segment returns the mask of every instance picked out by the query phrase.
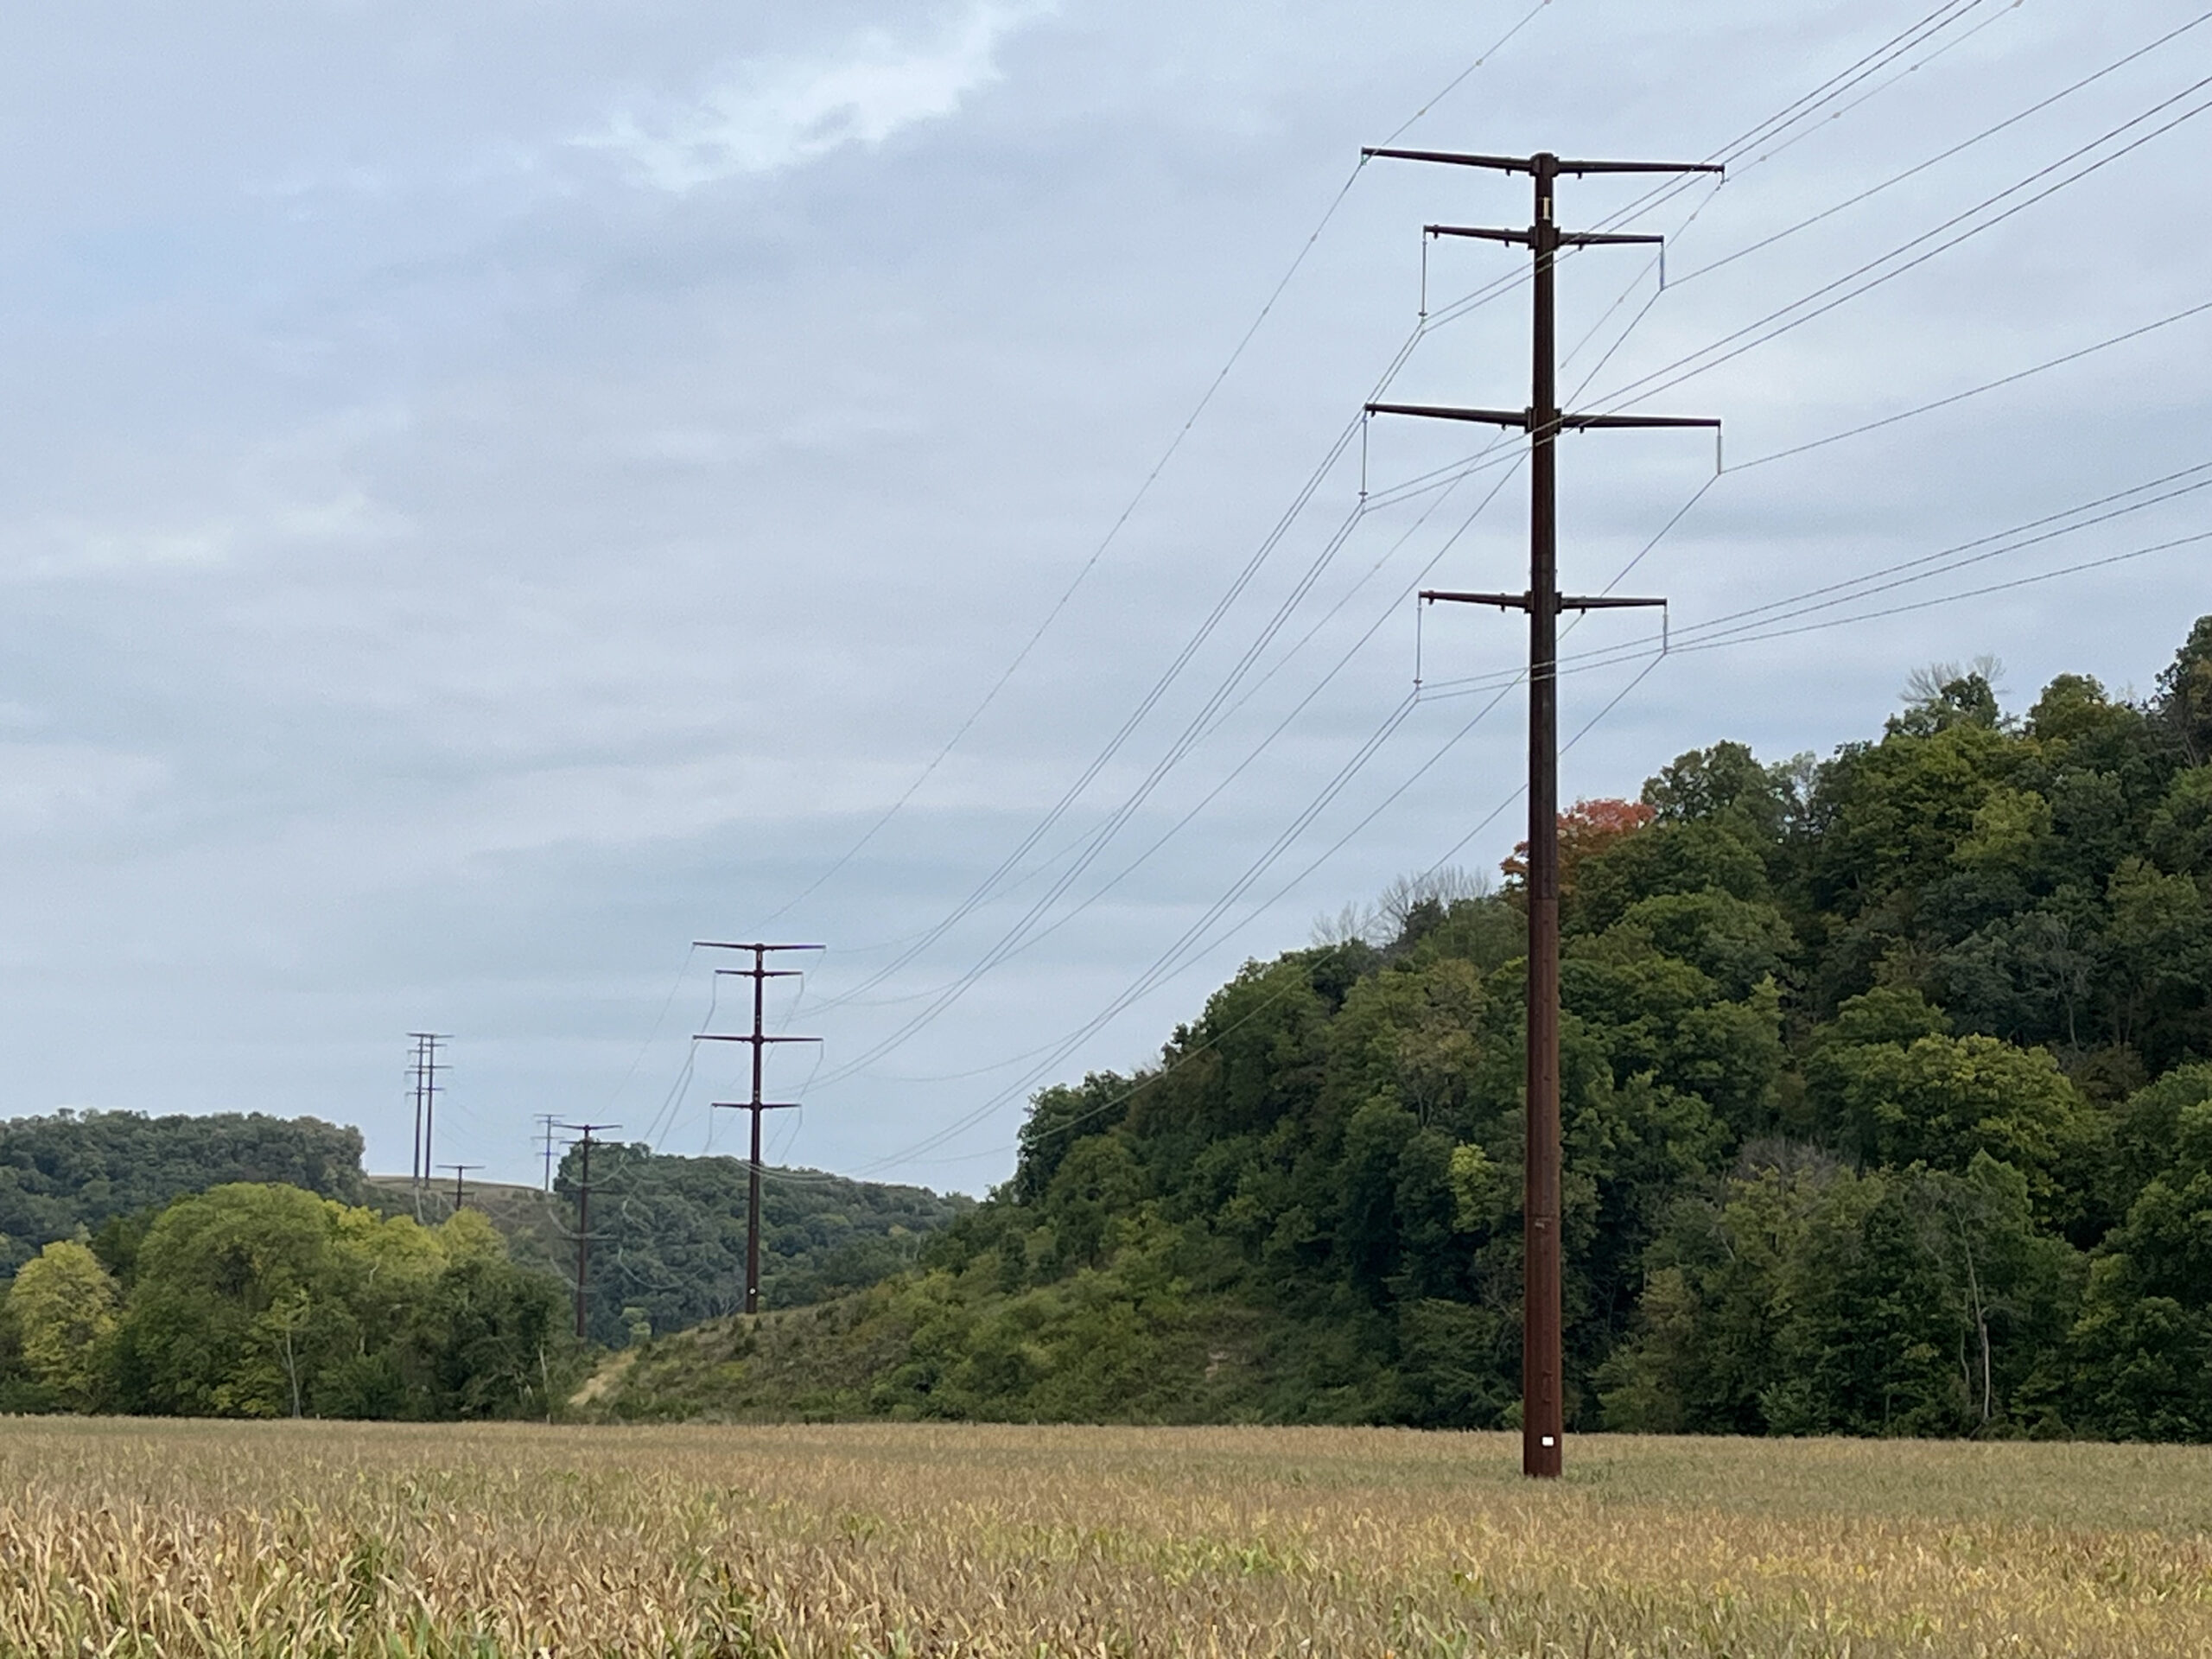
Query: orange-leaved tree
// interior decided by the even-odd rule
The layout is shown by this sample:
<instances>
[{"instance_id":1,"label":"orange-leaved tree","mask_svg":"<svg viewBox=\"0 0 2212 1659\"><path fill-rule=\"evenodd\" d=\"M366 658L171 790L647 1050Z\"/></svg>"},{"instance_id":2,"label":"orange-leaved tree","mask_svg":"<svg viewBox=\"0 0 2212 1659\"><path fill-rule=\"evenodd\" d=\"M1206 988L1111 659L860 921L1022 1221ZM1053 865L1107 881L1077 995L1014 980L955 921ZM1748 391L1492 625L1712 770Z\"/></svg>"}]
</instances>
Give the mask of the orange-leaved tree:
<instances>
[{"instance_id":1,"label":"orange-leaved tree","mask_svg":"<svg viewBox=\"0 0 2212 1659\"><path fill-rule=\"evenodd\" d=\"M1643 803L1609 798L1580 800L1559 814L1558 825L1560 895L1564 900L1573 894L1576 873L1581 862L1648 825L1656 817L1656 808ZM1518 890L1525 887L1529 844L1524 839L1501 865L1510 889Z\"/></svg>"}]
</instances>

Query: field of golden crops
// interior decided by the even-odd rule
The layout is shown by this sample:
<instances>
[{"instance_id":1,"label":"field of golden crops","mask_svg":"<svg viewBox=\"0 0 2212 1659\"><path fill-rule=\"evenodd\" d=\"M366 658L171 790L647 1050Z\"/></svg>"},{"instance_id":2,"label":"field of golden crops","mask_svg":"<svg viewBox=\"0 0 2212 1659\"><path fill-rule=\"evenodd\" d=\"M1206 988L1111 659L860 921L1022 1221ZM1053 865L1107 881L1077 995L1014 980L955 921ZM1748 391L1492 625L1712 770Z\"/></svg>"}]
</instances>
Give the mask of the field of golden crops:
<instances>
[{"instance_id":1,"label":"field of golden crops","mask_svg":"<svg viewBox=\"0 0 2212 1659\"><path fill-rule=\"evenodd\" d=\"M2130 1656L2212 1655L2212 1452L2195 1448L1583 1439L1560 1485L1524 1485L1508 1437L1354 1430L1035 1428L901 1426L597 1428L202 1423L0 1419L0 1654L196 1656L987 1655Z\"/></svg>"}]
</instances>

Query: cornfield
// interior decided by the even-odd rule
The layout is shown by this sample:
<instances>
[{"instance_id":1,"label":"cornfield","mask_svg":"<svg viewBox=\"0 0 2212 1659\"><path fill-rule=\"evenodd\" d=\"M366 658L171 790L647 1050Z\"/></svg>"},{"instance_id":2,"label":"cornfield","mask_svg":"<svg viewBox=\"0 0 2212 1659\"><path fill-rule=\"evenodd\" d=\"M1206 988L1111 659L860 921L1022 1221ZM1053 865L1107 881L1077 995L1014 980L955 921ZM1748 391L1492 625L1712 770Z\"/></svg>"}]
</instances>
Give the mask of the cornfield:
<instances>
[{"instance_id":1,"label":"cornfield","mask_svg":"<svg viewBox=\"0 0 2212 1659\"><path fill-rule=\"evenodd\" d=\"M1537 1655L1551 1656L2212 1655L2212 1453L2191 1448L1584 1438L1572 1444L1569 1478L1552 1487L1523 1484L1509 1438L1375 1430L1035 1428L901 1426L613 1428L395 1427L17 1419L0 1423L0 1655L252 1656Z\"/></svg>"}]
</instances>

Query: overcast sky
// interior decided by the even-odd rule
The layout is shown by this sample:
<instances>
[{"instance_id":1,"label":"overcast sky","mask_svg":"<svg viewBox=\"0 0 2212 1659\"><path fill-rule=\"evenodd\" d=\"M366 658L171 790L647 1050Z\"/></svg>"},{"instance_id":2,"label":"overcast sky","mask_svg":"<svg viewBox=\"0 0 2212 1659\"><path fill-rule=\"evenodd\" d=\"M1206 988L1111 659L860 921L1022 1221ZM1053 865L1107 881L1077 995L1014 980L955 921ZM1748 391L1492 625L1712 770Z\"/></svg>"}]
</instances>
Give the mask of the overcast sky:
<instances>
[{"instance_id":1,"label":"overcast sky","mask_svg":"<svg viewBox=\"0 0 2212 1659\"><path fill-rule=\"evenodd\" d=\"M1455 239L1421 249L1423 224L1526 225L1524 178L1357 157L1361 144L1732 162L1726 184L1563 180L1562 221L1669 234L1665 292L1644 249L1577 255L1560 283L1562 383L1595 406L1725 417L1726 473L1702 433L1577 435L1561 449L1562 564L1570 587L1602 588L1694 497L1622 588L1669 596L1678 645L1719 617L1968 543L2212 460L2212 310L2206 222L2212 34L2193 0L1356 3L443 3L86 4L0 15L0 930L8 1116L70 1108L311 1113L363 1128L373 1170L408 1166L407 1032L453 1034L435 1156L534 1179L533 1114L614 1122L676 1153L739 1143L743 1056L726 1045L685 1061L715 990L702 938L824 943L803 995L771 993L779 1027L828 1039L771 1061L779 1159L976 1192L1004 1176L1028 1089L1144 1060L1240 962L1306 943L1316 918L1440 861L1490 871L1516 840L1522 699L1497 688L1526 649L1517 618L1447 607L1420 630L1427 697L1414 707L1416 584L1518 588L1525 580L1526 480L1484 429L1354 417L1395 359L1393 398L1519 408L1528 398L1527 300L1516 250ZM1735 737L1776 760L1876 733L1916 666L1994 653L2014 709L2064 670L2142 692L2211 596L2206 547L2182 546L1872 620L1649 658L1644 613L1603 613L1571 635L1564 708L1566 796L1625 795L1681 750ZM2202 533L2211 491L2162 502L1792 620L1790 628L1967 593ZM1751 464L2157 324L2142 335L1878 430ZM743 1024L726 979L715 1028Z\"/></svg>"}]
</instances>

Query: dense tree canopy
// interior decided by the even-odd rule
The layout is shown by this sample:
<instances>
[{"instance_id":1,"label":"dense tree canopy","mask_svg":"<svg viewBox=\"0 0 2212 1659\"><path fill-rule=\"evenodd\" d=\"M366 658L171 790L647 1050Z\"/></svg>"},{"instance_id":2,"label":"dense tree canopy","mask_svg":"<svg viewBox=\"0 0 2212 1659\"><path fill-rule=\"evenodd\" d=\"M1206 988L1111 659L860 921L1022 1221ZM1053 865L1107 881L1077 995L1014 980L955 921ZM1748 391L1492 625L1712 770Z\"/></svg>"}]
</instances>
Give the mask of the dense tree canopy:
<instances>
[{"instance_id":1,"label":"dense tree canopy","mask_svg":"<svg viewBox=\"0 0 2212 1659\"><path fill-rule=\"evenodd\" d=\"M514 1265L487 1221L471 1211L430 1229L284 1185L230 1183L164 1207L142 1232L111 1230L96 1249L71 1240L49 1244L16 1274L0 1308L0 1403L24 1408L219 1416L499 1417L548 1414L570 1368L566 1299L557 1281Z\"/></svg>"},{"instance_id":2,"label":"dense tree canopy","mask_svg":"<svg viewBox=\"0 0 2212 1659\"><path fill-rule=\"evenodd\" d=\"M453 1211L448 1190L434 1185L421 1194L364 1176L360 1131L317 1120L233 1114L153 1117L117 1110L0 1121L0 1284L51 1245L87 1240L115 1272L129 1278L158 1215L176 1199L225 1185L271 1184L433 1224ZM741 1303L747 1178L741 1160L662 1155L640 1144L595 1147L591 1339L613 1347L730 1311ZM767 1306L798 1306L846 1293L913 1264L921 1242L971 1202L915 1188L853 1181L813 1171L772 1167L766 1172L762 1271ZM570 1151L550 1200L532 1189L497 1188L469 1199L501 1234L515 1265L572 1287L574 1192L578 1153ZM280 1204L264 1204L234 1218L242 1230L267 1225L274 1249L301 1215Z\"/></svg>"},{"instance_id":3,"label":"dense tree canopy","mask_svg":"<svg viewBox=\"0 0 2212 1659\"><path fill-rule=\"evenodd\" d=\"M286 1119L257 1114L149 1116L130 1112L100 1111L0 1121L0 1281L39 1253L41 1247L224 1182L281 1182L353 1204L364 1196L361 1134L310 1117Z\"/></svg>"}]
</instances>

